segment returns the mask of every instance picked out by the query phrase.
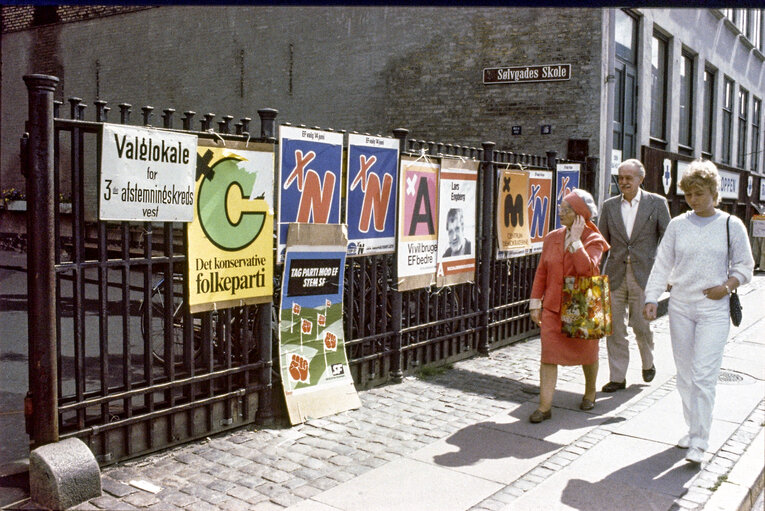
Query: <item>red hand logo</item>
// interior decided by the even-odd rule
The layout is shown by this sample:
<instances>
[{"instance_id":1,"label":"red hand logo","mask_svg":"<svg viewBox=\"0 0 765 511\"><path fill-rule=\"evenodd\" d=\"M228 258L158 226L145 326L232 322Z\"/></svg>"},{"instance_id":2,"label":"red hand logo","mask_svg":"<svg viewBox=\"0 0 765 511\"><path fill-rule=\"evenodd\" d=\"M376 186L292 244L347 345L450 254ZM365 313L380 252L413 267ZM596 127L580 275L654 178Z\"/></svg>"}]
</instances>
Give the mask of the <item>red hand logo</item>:
<instances>
[{"instance_id":1,"label":"red hand logo","mask_svg":"<svg viewBox=\"0 0 765 511\"><path fill-rule=\"evenodd\" d=\"M308 360L300 355L293 354L290 362L289 371L290 375L294 380L304 382L308 380L309 372Z\"/></svg>"}]
</instances>

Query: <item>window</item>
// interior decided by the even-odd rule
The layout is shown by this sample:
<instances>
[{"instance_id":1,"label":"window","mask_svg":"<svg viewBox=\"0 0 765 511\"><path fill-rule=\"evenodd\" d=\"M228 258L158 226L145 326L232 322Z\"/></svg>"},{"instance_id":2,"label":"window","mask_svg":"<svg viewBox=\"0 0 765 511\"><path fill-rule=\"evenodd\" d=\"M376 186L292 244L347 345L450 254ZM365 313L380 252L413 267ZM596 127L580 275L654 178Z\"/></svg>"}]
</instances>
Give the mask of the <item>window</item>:
<instances>
[{"instance_id":1,"label":"window","mask_svg":"<svg viewBox=\"0 0 765 511\"><path fill-rule=\"evenodd\" d=\"M614 87L613 149L622 151L622 159L635 158L637 151L637 66L638 30L639 20L628 12L620 9L615 11L615 41L616 53L614 61Z\"/></svg>"},{"instance_id":2,"label":"window","mask_svg":"<svg viewBox=\"0 0 765 511\"><path fill-rule=\"evenodd\" d=\"M748 92L740 87L738 97L738 131L738 140L737 163L738 167L745 168L747 133L748 96Z\"/></svg>"},{"instance_id":3,"label":"window","mask_svg":"<svg viewBox=\"0 0 765 511\"><path fill-rule=\"evenodd\" d=\"M759 161L761 157L760 150L760 136L761 132L760 128L761 122L761 100L755 97L753 99L752 135L751 150L751 162L750 166L752 171L759 172Z\"/></svg>"},{"instance_id":4,"label":"window","mask_svg":"<svg viewBox=\"0 0 765 511\"><path fill-rule=\"evenodd\" d=\"M742 33L746 34L746 30L748 18L748 13L746 9L736 9L736 13L735 18L733 21L736 26Z\"/></svg>"},{"instance_id":5,"label":"window","mask_svg":"<svg viewBox=\"0 0 765 511\"><path fill-rule=\"evenodd\" d=\"M756 47L760 47L760 43L761 9L750 9L749 22L747 28L746 36L752 43Z\"/></svg>"},{"instance_id":6,"label":"window","mask_svg":"<svg viewBox=\"0 0 765 511\"><path fill-rule=\"evenodd\" d=\"M722 163L731 164L731 143L733 100L733 81L725 76L723 95L722 120L722 152L721 159Z\"/></svg>"},{"instance_id":7,"label":"window","mask_svg":"<svg viewBox=\"0 0 765 511\"><path fill-rule=\"evenodd\" d=\"M693 118L693 98L694 92L693 88L694 78L694 57L683 51L680 69L680 95L679 99L680 107L679 144L688 148L692 147L692 136L693 132L692 128Z\"/></svg>"},{"instance_id":8,"label":"window","mask_svg":"<svg viewBox=\"0 0 765 511\"><path fill-rule=\"evenodd\" d=\"M615 32L616 52L619 57L629 62L635 62L636 58L637 36L637 19L620 9L616 11L616 20Z\"/></svg>"},{"instance_id":9,"label":"window","mask_svg":"<svg viewBox=\"0 0 765 511\"><path fill-rule=\"evenodd\" d=\"M666 115L667 93L667 55L668 41L657 34L654 34L652 42L651 90L651 113L650 136L663 141L666 140Z\"/></svg>"},{"instance_id":10,"label":"window","mask_svg":"<svg viewBox=\"0 0 765 511\"><path fill-rule=\"evenodd\" d=\"M714 99L715 77L715 72L707 68L704 73L703 110L703 124L702 151L707 159L712 159L714 134Z\"/></svg>"}]
</instances>

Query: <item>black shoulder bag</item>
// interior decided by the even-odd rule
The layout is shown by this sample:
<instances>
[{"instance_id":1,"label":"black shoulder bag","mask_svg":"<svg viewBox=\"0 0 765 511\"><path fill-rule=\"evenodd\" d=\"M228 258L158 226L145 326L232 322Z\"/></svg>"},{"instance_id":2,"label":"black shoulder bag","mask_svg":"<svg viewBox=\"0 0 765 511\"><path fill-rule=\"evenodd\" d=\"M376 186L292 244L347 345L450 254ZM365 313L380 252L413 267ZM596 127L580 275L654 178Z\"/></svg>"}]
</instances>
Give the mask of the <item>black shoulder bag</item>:
<instances>
[{"instance_id":1,"label":"black shoulder bag","mask_svg":"<svg viewBox=\"0 0 765 511\"><path fill-rule=\"evenodd\" d=\"M742 320L742 308L739 297L736 290L733 290L730 295L730 300L729 304L730 308L730 314L731 320L734 326L738 327ZM730 234L729 230L730 214L726 222L726 226L728 249L728 268L730 268Z\"/></svg>"}]
</instances>

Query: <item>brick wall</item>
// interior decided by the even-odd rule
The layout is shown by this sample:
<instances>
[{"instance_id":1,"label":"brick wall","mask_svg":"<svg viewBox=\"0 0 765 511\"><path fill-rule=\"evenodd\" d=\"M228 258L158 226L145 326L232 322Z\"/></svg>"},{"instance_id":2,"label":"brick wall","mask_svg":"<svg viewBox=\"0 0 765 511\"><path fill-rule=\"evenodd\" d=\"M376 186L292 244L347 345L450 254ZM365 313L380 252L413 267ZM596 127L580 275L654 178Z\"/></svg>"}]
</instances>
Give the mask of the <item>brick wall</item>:
<instances>
[{"instance_id":1,"label":"brick wall","mask_svg":"<svg viewBox=\"0 0 765 511\"><path fill-rule=\"evenodd\" d=\"M177 110L175 126L183 110L196 110L195 128L202 113L257 118L257 108L272 107L280 110L278 121L389 135L394 127L408 127L413 138L474 145L491 139L500 149L537 154L553 149L565 157L568 138L588 139L591 155L599 148L601 11L594 9L431 8L418 7L224 7L168 6L9 33L3 36L2 186L20 179L17 170L18 140L26 110L7 107L11 104L26 105L21 75L31 72L53 72L63 80L56 97L79 96L90 106L85 118L93 119L93 99L106 99L112 108L110 119L118 119L118 102L133 103L132 123L140 122L140 105L155 106L154 124L160 124L161 109L171 107ZM483 67L571 63L573 76L569 81L486 86L482 82ZM552 125L551 135L540 135L542 123ZM522 136L510 135L512 125L522 125Z\"/></svg>"}]
</instances>

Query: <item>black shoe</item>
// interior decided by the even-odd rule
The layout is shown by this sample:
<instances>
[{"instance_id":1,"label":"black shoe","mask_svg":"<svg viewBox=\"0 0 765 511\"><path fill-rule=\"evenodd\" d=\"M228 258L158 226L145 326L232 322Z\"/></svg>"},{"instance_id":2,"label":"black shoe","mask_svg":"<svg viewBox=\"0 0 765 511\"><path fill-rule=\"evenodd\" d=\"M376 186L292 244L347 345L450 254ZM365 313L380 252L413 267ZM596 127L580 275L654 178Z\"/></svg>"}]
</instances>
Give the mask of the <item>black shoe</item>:
<instances>
[{"instance_id":1,"label":"black shoe","mask_svg":"<svg viewBox=\"0 0 765 511\"><path fill-rule=\"evenodd\" d=\"M529 420L532 423L539 423L543 421L551 418L551 409L545 412L540 411L542 410L537 409L530 415Z\"/></svg>"},{"instance_id":2,"label":"black shoe","mask_svg":"<svg viewBox=\"0 0 765 511\"><path fill-rule=\"evenodd\" d=\"M652 367L646 370L642 370L642 374L644 382L650 382L654 379L656 372L655 365L652 365Z\"/></svg>"},{"instance_id":3,"label":"black shoe","mask_svg":"<svg viewBox=\"0 0 765 511\"><path fill-rule=\"evenodd\" d=\"M603 386L602 391L608 393L615 392L619 390L622 390L626 388L626 380L621 382L615 382L611 381Z\"/></svg>"}]
</instances>

